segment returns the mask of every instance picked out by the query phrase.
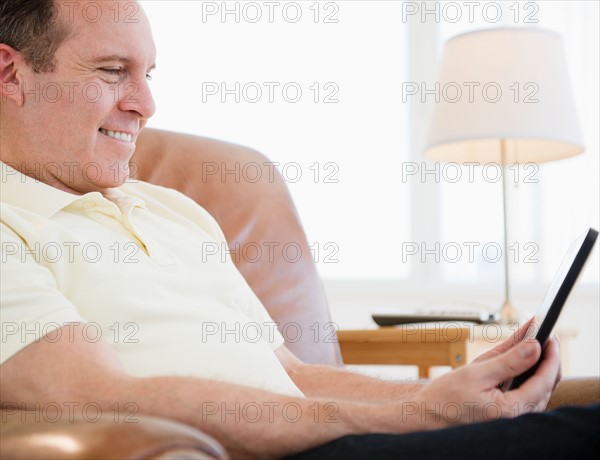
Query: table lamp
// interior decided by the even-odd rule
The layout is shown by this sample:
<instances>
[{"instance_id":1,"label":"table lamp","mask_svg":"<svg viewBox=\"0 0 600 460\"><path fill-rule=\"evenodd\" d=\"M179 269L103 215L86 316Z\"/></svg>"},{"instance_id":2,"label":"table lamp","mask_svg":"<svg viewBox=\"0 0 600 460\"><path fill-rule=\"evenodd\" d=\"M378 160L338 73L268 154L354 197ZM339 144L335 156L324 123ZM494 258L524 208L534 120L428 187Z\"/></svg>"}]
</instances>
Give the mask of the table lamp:
<instances>
[{"instance_id":1,"label":"table lamp","mask_svg":"<svg viewBox=\"0 0 600 460\"><path fill-rule=\"evenodd\" d=\"M510 298L506 199L507 177L505 165L546 162L576 155L584 150L581 131L567 71L567 64L561 36L551 31L534 28L495 28L461 34L452 38L445 45L438 81L441 97L434 107L424 155L430 159L443 162L461 162L496 163L503 167L502 187L504 254L504 299L500 312L500 320L505 323L516 322L517 315ZM458 87L463 91L459 98Z\"/></svg>"}]
</instances>

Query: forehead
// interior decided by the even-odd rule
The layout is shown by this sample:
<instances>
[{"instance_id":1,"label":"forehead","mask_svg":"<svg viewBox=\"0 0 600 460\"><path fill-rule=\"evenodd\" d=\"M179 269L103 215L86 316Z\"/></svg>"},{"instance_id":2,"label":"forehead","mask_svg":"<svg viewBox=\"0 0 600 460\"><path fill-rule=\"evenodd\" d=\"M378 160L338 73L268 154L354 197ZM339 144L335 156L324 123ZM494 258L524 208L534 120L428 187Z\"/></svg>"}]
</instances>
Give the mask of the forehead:
<instances>
[{"instance_id":1,"label":"forehead","mask_svg":"<svg viewBox=\"0 0 600 460\"><path fill-rule=\"evenodd\" d=\"M123 56L132 61L154 61L156 50L149 22L143 10L139 4L130 0L126 1L65 1L59 0L56 5L60 7L60 20L68 26L71 32L69 38L62 44L63 51L72 51L83 57L93 57L98 54Z\"/></svg>"}]
</instances>

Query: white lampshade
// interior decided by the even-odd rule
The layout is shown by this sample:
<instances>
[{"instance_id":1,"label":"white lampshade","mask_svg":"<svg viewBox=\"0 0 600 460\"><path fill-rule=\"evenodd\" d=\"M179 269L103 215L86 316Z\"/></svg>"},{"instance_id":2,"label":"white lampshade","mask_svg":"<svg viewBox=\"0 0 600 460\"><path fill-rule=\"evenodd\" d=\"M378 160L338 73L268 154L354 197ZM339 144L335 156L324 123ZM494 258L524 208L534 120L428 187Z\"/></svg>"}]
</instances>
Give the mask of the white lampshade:
<instances>
[{"instance_id":1,"label":"white lampshade","mask_svg":"<svg viewBox=\"0 0 600 460\"><path fill-rule=\"evenodd\" d=\"M531 28L496 28L467 33L454 37L447 42L442 59L439 81L440 100L435 105L425 152L428 158L439 161L492 162L507 164L552 161L578 154L584 150L581 130L568 77L567 66L562 38L555 32ZM504 139L506 148L503 162L501 156L501 143ZM469 100L469 84L472 89L472 100ZM457 87L463 91L458 98Z\"/></svg>"}]
</instances>

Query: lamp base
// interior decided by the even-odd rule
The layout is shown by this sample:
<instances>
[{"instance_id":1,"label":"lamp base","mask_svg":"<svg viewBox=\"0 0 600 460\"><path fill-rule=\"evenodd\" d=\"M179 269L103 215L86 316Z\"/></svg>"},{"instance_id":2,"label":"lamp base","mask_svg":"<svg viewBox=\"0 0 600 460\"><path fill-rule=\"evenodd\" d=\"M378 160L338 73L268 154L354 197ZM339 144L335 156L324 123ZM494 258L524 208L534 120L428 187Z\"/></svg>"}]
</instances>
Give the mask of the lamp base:
<instances>
[{"instance_id":1,"label":"lamp base","mask_svg":"<svg viewBox=\"0 0 600 460\"><path fill-rule=\"evenodd\" d=\"M500 315L499 322L503 324L515 324L518 320L518 316L515 308L509 300L506 300L502 306L500 311Z\"/></svg>"}]
</instances>

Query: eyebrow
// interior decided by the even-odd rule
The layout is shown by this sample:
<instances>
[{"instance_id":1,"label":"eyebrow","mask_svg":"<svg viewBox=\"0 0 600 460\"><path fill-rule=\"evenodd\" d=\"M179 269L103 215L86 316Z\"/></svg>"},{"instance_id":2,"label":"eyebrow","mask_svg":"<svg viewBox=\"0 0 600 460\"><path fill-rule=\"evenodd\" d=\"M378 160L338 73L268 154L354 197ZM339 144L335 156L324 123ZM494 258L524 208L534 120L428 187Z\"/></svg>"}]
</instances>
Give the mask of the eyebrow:
<instances>
[{"instance_id":1,"label":"eyebrow","mask_svg":"<svg viewBox=\"0 0 600 460\"><path fill-rule=\"evenodd\" d=\"M104 55L106 56L101 56L91 59L92 64L99 64L107 62L112 62L117 61L128 64L132 61L130 59L119 55ZM156 67L155 62L147 71L153 71Z\"/></svg>"}]
</instances>

